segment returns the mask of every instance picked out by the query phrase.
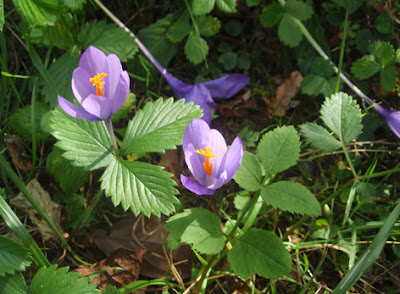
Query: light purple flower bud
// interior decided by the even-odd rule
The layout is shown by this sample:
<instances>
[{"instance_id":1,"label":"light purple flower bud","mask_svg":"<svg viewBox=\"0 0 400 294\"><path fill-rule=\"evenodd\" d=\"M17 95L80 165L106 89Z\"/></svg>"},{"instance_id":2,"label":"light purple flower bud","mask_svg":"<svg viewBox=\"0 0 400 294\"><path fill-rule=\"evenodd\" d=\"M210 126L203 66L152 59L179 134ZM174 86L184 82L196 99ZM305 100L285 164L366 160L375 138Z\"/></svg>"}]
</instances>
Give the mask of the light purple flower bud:
<instances>
[{"instance_id":1,"label":"light purple flower bud","mask_svg":"<svg viewBox=\"0 0 400 294\"><path fill-rule=\"evenodd\" d=\"M399 138L400 138L400 111L396 110L390 110L383 107L377 104L373 105L375 109L386 122L389 127L395 135Z\"/></svg>"},{"instance_id":2,"label":"light purple flower bud","mask_svg":"<svg viewBox=\"0 0 400 294\"><path fill-rule=\"evenodd\" d=\"M209 124L211 123L211 113L210 108L216 109L216 104L213 98L230 98L238 92L248 84L250 80L250 78L242 74L230 74L214 80L198 84L187 84L177 79L168 72L152 55L145 46L141 43L139 39L135 38L137 45L148 58L167 81L174 93L176 99L180 99L185 98L185 102L192 102L195 104L200 106L203 111L203 115L202 119Z\"/></svg>"},{"instance_id":3,"label":"light purple flower bud","mask_svg":"<svg viewBox=\"0 0 400 294\"><path fill-rule=\"evenodd\" d=\"M203 119L193 119L186 129L183 138L183 147L186 163L191 173L196 181L181 174L181 182L190 191L199 195L212 195L214 191L231 180L241 163L243 155L243 150L242 143L239 137L236 137L228 151L225 140L219 131L210 128L208 124Z\"/></svg>"},{"instance_id":4,"label":"light purple flower bud","mask_svg":"<svg viewBox=\"0 0 400 294\"><path fill-rule=\"evenodd\" d=\"M58 95L58 101L62 109L70 115L76 118L83 119L94 122L110 119L113 114L122 106L127 97L129 91L130 83L129 77L127 71L123 71L119 58L114 53L107 56L97 48L90 46L83 54L80 59L78 68L74 70L72 78L72 89L75 97L80 103L82 107L76 105Z\"/></svg>"}]
</instances>

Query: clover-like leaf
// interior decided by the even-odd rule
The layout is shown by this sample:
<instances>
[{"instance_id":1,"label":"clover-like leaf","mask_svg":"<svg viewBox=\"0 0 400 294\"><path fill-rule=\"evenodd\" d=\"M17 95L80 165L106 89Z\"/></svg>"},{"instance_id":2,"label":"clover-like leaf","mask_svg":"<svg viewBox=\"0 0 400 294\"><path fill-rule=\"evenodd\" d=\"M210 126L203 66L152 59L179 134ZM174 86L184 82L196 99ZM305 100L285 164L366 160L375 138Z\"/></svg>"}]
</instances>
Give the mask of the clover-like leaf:
<instances>
[{"instance_id":1,"label":"clover-like leaf","mask_svg":"<svg viewBox=\"0 0 400 294\"><path fill-rule=\"evenodd\" d=\"M141 213L146 216L163 214L168 215L175 211L175 205L179 205L179 200L174 196L179 193L174 187L175 181L171 179L172 174L162 170L162 166L153 165L144 162L115 159L109 163L107 168L101 178L101 188L105 190L106 196L110 197L115 206L121 204L124 210L130 208L135 215Z\"/></svg>"},{"instance_id":2,"label":"clover-like leaf","mask_svg":"<svg viewBox=\"0 0 400 294\"><path fill-rule=\"evenodd\" d=\"M225 243L223 233L222 233L220 221L217 216L208 210L199 208L185 209L184 212L172 216L165 224L165 229L170 232L170 237L181 242L185 242L192 245L195 250L205 254L218 254L224 247Z\"/></svg>"},{"instance_id":3,"label":"clover-like leaf","mask_svg":"<svg viewBox=\"0 0 400 294\"><path fill-rule=\"evenodd\" d=\"M268 204L280 209L294 213L306 214L312 216L317 216L321 215L321 208L319 203L313 194L304 186L299 183L295 182L287 181L280 181L275 183L264 186L261 191L261 195L264 201Z\"/></svg>"},{"instance_id":4,"label":"clover-like leaf","mask_svg":"<svg viewBox=\"0 0 400 294\"><path fill-rule=\"evenodd\" d=\"M313 147L323 150L328 151L334 151L341 148L342 144L325 129L321 126L314 123L308 123L300 125L301 132L306 136L307 141L311 143Z\"/></svg>"},{"instance_id":5,"label":"clover-like leaf","mask_svg":"<svg viewBox=\"0 0 400 294\"><path fill-rule=\"evenodd\" d=\"M14 275L7 274L3 277L1 277L0 282L0 293L9 294L27 294L28 290L23 276L22 272L19 272Z\"/></svg>"},{"instance_id":6,"label":"clover-like leaf","mask_svg":"<svg viewBox=\"0 0 400 294\"><path fill-rule=\"evenodd\" d=\"M282 6L278 3L274 2L264 7L260 16L260 22L266 27L272 27L278 23L281 19L283 15L284 11Z\"/></svg>"},{"instance_id":7,"label":"clover-like leaf","mask_svg":"<svg viewBox=\"0 0 400 294\"><path fill-rule=\"evenodd\" d=\"M286 12L283 16L278 28L278 35L281 42L289 46L290 47L295 47L299 45L303 38L303 35L301 31L296 22L300 21L296 19L292 16L287 13Z\"/></svg>"},{"instance_id":8,"label":"clover-like leaf","mask_svg":"<svg viewBox=\"0 0 400 294\"><path fill-rule=\"evenodd\" d=\"M162 152L168 149L173 149L182 144L183 134L190 121L194 118L201 118L201 109L192 103L184 103L183 99L174 102L173 97L165 100L161 98L156 101L147 103L143 109L138 111L133 119L129 122L121 148L121 154L124 155L134 152Z\"/></svg>"},{"instance_id":9,"label":"clover-like leaf","mask_svg":"<svg viewBox=\"0 0 400 294\"><path fill-rule=\"evenodd\" d=\"M255 155L249 152L245 151L243 155L242 162L235 174L234 179L238 184L242 188L248 191L256 191L260 188L261 184L262 176L262 170L261 165L259 161Z\"/></svg>"},{"instance_id":10,"label":"clover-like leaf","mask_svg":"<svg viewBox=\"0 0 400 294\"><path fill-rule=\"evenodd\" d=\"M228 253L228 260L235 274L247 279L252 276L254 272L262 277L274 279L290 273L291 269L291 261L289 252L285 248L281 240L274 233L259 229L252 228L239 238L234 244L232 249Z\"/></svg>"},{"instance_id":11,"label":"clover-like leaf","mask_svg":"<svg viewBox=\"0 0 400 294\"><path fill-rule=\"evenodd\" d=\"M207 42L193 31L191 31L184 47L185 54L189 61L190 61L194 64L196 64L200 63L204 60L208 53L209 49Z\"/></svg>"},{"instance_id":12,"label":"clover-like leaf","mask_svg":"<svg viewBox=\"0 0 400 294\"><path fill-rule=\"evenodd\" d=\"M308 20L312 15L313 11L312 12L312 7L308 4L304 2L296 0L287 0L285 5L284 8L285 12L298 19L302 21Z\"/></svg>"}]
</instances>

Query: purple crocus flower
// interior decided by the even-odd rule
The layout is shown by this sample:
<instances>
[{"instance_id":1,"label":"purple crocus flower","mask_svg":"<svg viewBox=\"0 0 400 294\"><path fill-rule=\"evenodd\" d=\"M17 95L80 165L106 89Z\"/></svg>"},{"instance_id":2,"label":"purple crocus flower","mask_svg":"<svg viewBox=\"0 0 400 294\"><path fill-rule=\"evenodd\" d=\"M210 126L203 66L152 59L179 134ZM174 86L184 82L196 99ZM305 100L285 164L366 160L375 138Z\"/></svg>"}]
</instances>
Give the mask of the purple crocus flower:
<instances>
[{"instance_id":1,"label":"purple crocus flower","mask_svg":"<svg viewBox=\"0 0 400 294\"><path fill-rule=\"evenodd\" d=\"M209 124L211 123L211 113L210 108L216 109L216 104L213 98L230 98L238 92L248 84L250 80L250 78L242 74L232 74L224 76L223 77L199 84L187 84L177 79L168 72L166 70L152 55L140 41L139 39L135 37L135 41L139 47L166 80L174 92L176 99L180 99L185 98L185 102L192 102L195 104L200 106L203 111L203 115L202 119Z\"/></svg>"},{"instance_id":2,"label":"purple crocus flower","mask_svg":"<svg viewBox=\"0 0 400 294\"><path fill-rule=\"evenodd\" d=\"M210 128L208 124L203 119L193 119L184 132L183 141L183 147L186 163L191 173L196 181L181 174L181 182L190 191L199 195L212 195L214 191L231 180L241 163L243 155L243 150L242 143L239 137L236 137L228 151L225 140L219 131Z\"/></svg>"},{"instance_id":3,"label":"purple crocus flower","mask_svg":"<svg viewBox=\"0 0 400 294\"><path fill-rule=\"evenodd\" d=\"M389 127L395 135L399 138L400 138L400 111L396 110L390 110L383 107L377 104L373 104L375 109L386 122Z\"/></svg>"},{"instance_id":4,"label":"purple crocus flower","mask_svg":"<svg viewBox=\"0 0 400 294\"><path fill-rule=\"evenodd\" d=\"M123 71L119 58L114 53L107 56L97 48L90 46L83 54L80 59L78 68L74 70L72 78L72 89L75 97L83 107L78 106L58 95L58 101L62 109L71 116L77 118L95 122L103 120L109 120L114 113L122 106L129 92L130 81L127 71Z\"/></svg>"}]
</instances>

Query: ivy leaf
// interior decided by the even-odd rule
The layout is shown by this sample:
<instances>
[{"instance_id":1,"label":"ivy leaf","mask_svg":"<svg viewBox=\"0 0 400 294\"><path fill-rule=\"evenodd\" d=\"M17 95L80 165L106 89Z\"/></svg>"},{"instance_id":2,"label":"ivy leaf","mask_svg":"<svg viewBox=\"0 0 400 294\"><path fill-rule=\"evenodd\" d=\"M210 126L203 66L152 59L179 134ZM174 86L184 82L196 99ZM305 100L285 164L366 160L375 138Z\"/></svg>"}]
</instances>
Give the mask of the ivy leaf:
<instances>
[{"instance_id":1,"label":"ivy leaf","mask_svg":"<svg viewBox=\"0 0 400 294\"><path fill-rule=\"evenodd\" d=\"M84 120L74 118L63 112L59 106L54 110L54 114L51 119L52 120L51 127L53 131L52 134L58 141L55 145L66 152L62 154L66 159L71 160L75 166L80 166L85 168L85 170L92 170L107 166L113 161L114 155L113 148L109 134L103 121L94 123Z\"/></svg>"},{"instance_id":2,"label":"ivy leaf","mask_svg":"<svg viewBox=\"0 0 400 294\"><path fill-rule=\"evenodd\" d=\"M141 213L148 217L152 214L158 216L162 214L168 215L175 211L175 205L179 205L179 201L175 196L179 192L173 187L176 183L171 178L171 174L163 170L163 167L149 164L144 162L115 159L109 163L107 168L101 178L101 188L105 190L106 195L110 197L115 206L121 204L124 210L130 208L135 215Z\"/></svg>"},{"instance_id":3,"label":"ivy leaf","mask_svg":"<svg viewBox=\"0 0 400 294\"><path fill-rule=\"evenodd\" d=\"M259 229L252 228L239 238L234 244L232 249L228 253L228 260L234 273L246 279L250 278L254 272L262 277L274 279L290 273L291 269L291 261L289 252L285 248L281 240L274 233Z\"/></svg>"},{"instance_id":4,"label":"ivy leaf","mask_svg":"<svg viewBox=\"0 0 400 294\"><path fill-rule=\"evenodd\" d=\"M264 186L261 191L261 195L264 201L268 204L280 209L294 213L306 214L312 216L317 216L321 215L321 208L319 203L313 194L304 186L296 182L286 181L280 181L275 183Z\"/></svg>"},{"instance_id":5,"label":"ivy leaf","mask_svg":"<svg viewBox=\"0 0 400 294\"><path fill-rule=\"evenodd\" d=\"M273 3L268 5L264 7L260 16L260 22L266 27L272 27L276 25L281 19L283 15L284 11L282 6L279 3L275 2Z\"/></svg>"},{"instance_id":6,"label":"ivy leaf","mask_svg":"<svg viewBox=\"0 0 400 294\"><path fill-rule=\"evenodd\" d=\"M362 129L361 118L361 111L356 101L346 94L346 93L340 92L326 99L321 108L321 117L325 124L338 136L341 141L345 144L357 138L357 136L361 133Z\"/></svg>"},{"instance_id":7,"label":"ivy leaf","mask_svg":"<svg viewBox=\"0 0 400 294\"><path fill-rule=\"evenodd\" d=\"M161 98L154 102L147 103L143 109L138 111L133 119L129 123L121 148L121 154L124 155L135 152L162 152L168 149L175 149L175 147L182 144L183 134L190 121L194 118L200 118L202 114L200 108L192 103L184 103L184 98L174 102L173 97L165 100Z\"/></svg>"},{"instance_id":8,"label":"ivy leaf","mask_svg":"<svg viewBox=\"0 0 400 294\"><path fill-rule=\"evenodd\" d=\"M236 7L236 1L238 0L216 0L217 6L220 10L227 13L231 13L235 11Z\"/></svg>"},{"instance_id":9,"label":"ivy leaf","mask_svg":"<svg viewBox=\"0 0 400 294\"><path fill-rule=\"evenodd\" d=\"M177 18L175 22L171 25L168 31L167 38L170 42L176 43L181 42L189 33L191 29L191 25L189 24L189 20L190 16L188 10L184 9L181 13Z\"/></svg>"},{"instance_id":10,"label":"ivy leaf","mask_svg":"<svg viewBox=\"0 0 400 294\"><path fill-rule=\"evenodd\" d=\"M234 176L234 179L239 186L244 189L248 191L256 191L260 188L261 184L262 176L262 170L261 165L259 161L255 155L249 152L245 151L243 155L242 162Z\"/></svg>"},{"instance_id":11,"label":"ivy leaf","mask_svg":"<svg viewBox=\"0 0 400 294\"><path fill-rule=\"evenodd\" d=\"M380 78L381 84L384 89L388 91L393 91L397 83L398 75L398 73L394 65L392 63L381 70L380 74Z\"/></svg>"},{"instance_id":12,"label":"ivy leaf","mask_svg":"<svg viewBox=\"0 0 400 294\"><path fill-rule=\"evenodd\" d=\"M289 46L290 47L295 47L299 45L303 38L302 32L296 23L296 21L292 16L287 13L286 12L283 16L278 28L278 35L281 42Z\"/></svg>"},{"instance_id":13,"label":"ivy leaf","mask_svg":"<svg viewBox=\"0 0 400 294\"><path fill-rule=\"evenodd\" d=\"M198 27L200 34L201 35L205 37L211 37L218 33L221 27L221 23L220 22L216 17L206 16L201 16L196 18L196 23Z\"/></svg>"},{"instance_id":14,"label":"ivy leaf","mask_svg":"<svg viewBox=\"0 0 400 294\"><path fill-rule=\"evenodd\" d=\"M312 15L313 11L312 12L312 7L306 3L296 0L288 0L285 5L284 8L285 12L298 19L302 21L308 20Z\"/></svg>"},{"instance_id":15,"label":"ivy leaf","mask_svg":"<svg viewBox=\"0 0 400 294\"><path fill-rule=\"evenodd\" d=\"M106 55L111 54L117 55L122 62L126 62L128 58L132 58L138 50L138 48L132 37L123 29L113 24L107 24L104 20L99 22L95 21L86 22L78 36L78 41L84 49L88 48L89 46L93 46L103 51Z\"/></svg>"},{"instance_id":16,"label":"ivy leaf","mask_svg":"<svg viewBox=\"0 0 400 294\"><path fill-rule=\"evenodd\" d=\"M383 15L379 15L375 20L374 25L378 32L382 33L383 34L393 34L394 32L393 20L393 16L390 14L381 14Z\"/></svg>"},{"instance_id":17,"label":"ivy leaf","mask_svg":"<svg viewBox=\"0 0 400 294\"><path fill-rule=\"evenodd\" d=\"M376 61L374 56L372 55L367 55L363 57L358 59L352 64L351 71L354 76L360 79L368 79L379 71L381 67Z\"/></svg>"},{"instance_id":18,"label":"ivy leaf","mask_svg":"<svg viewBox=\"0 0 400 294\"><path fill-rule=\"evenodd\" d=\"M314 123L308 123L300 125L301 131L306 138L308 142L311 142L312 146L318 149L329 151L334 151L338 149L342 146L340 142L329 133L326 129L321 126Z\"/></svg>"},{"instance_id":19,"label":"ivy leaf","mask_svg":"<svg viewBox=\"0 0 400 294\"><path fill-rule=\"evenodd\" d=\"M224 65L224 69L227 71L231 71L237 64L237 54L233 52L223 52L218 59L218 62Z\"/></svg>"},{"instance_id":20,"label":"ivy leaf","mask_svg":"<svg viewBox=\"0 0 400 294\"><path fill-rule=\"evenodd\" d=\"M193 0L192 5L192 11L194 15L198 16L205 15L211 12L213 9L215 5L215 0Z\"/></svg>"},{"instance_id":21,"label":"ivy leaf","mask_svg":"<svg viewBox=\"0 0 400 294\"><path fill-rule=\"evenodd\" d=\"M32 258L29 250L23 246L7 238L0 236L0 277L5 278L6 274L13 275L20 271L24 271L31 263Z\"/></svg>"},{"instance_id":22,"label":"ivy leaf","mask_svg":"<svg viewBox=\"0 0 400 294\"><path fill-rule=\"evenodd\" d=\"M60 11L59 0L45 0L37 1L29 0L13 0L14 7L25 22L26 22L31 26L37 26L54 25L57 20Z\"/></svg>"},{"instance_id":23,"label":"ivy leaf","mask_svg":"<svg viewBox=\"0 0 400 294\"><path fill-rule=\"evenodd\" d=\"M53 265L47 268L43 267L39 269L39 270L34 277L31 282L29 293L34 294L50 294L54 293L61 294L90 294L101 293L101 291L96 289L96 284L87 282L90 280L86 277L84 278L80 278L80 274L75 272L68 272L69 267L65 267L57 269L57 265Z\"/></svg>"},{"instance_id":24,"label":"ivy leaf","mask_svg":"<svg viewBox=\"0 0 400 294\"><path fill-rule=\"evenodd\" d=\"M17 274L13 275L6 274L5 276L0 279L0 293L15 294L27 294L28 292L24 278L22 274L22 272L18 272Z\"/></svg>"},{"instance_id":25,"label":"ivy leaf","mask_svg":"<svg viewBox=\"0 0 400 294\"><path fill-rule=\"evenodd\" d=\"M274 174L282 171L296 164L296 162L299 158L300 152L300 138L293 126L282 126L284 127L279 127L269 132L263 136L257 148L257 156L260 158L266 172L266 178Z\"/></svg>"},{"instance_id":26,"label":"ivy leaf","mask_svg":"<svg viewBox=\"0 0 400 294\"><path fill-rule=\"evenodd\" d=\"M224 248L225 242L224 237L218 217L209 210L199 208L185 209L184 212L172 216L166 223L164 227L170 233L169 240L170 237L181 242L185 242L192 245L192 248L204 254L217 254Z\"/></svg>"},{"instance_id":27,"label":"ivy leaf","mask_svg":"<svg viewBox=\"0 0 400 294\"><path fill-rule=\"evenodd\" d=\"M45 101L49 103L52 108L58 105L57 94L65 98L70 101L72 101L75 99L72 90L71 86L72 74L74 70L78 65L80 56L77 47L73 47L72 49L64 54L54 62L51 65L48 70L48 73L52 80L55 87L48 83L43 83L43 94L45 97Z\"/></svg>"},{"instance_id":28,"label":"ivy leaf","mask_svg":"<svg viewBox=\"0 0 400 294\"><path fill-rule=\"evenodd\" d=\"M194 64L198 64L202 62L208 54L209 48L207 43L204 39L200 37L193 31L191 31L184 47L185 54L189 61L193 63Z\"/></svg>"}]
</instances>

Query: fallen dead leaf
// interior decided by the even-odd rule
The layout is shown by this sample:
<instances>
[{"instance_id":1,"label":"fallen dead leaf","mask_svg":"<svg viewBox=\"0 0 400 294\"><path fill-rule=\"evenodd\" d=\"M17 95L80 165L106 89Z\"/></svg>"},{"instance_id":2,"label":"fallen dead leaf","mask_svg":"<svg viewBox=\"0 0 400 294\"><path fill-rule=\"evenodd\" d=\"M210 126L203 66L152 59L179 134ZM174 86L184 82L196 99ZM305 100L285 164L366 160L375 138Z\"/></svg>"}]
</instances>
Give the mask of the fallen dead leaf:
<instances>
[{"instance_id":1,"label":"fallen dead leaf","mask_svg":"<svg viewBox=\"0 0 400 294\"><path fill-rule=\"evenodd\" d=\"M256 103L254 99L251 99L251 90L247 90L244 94L240 96L233 100L227 100L218 104L217 107L217 113L224 117L237 117L242 118L249 115L247 114L252 111L256 108Z\"/></svg>"},{"instance_id":2,"label":"fallen dead leaf","mask_svg":"<svg viewBox=\"0 0 400 294\"><path fill-rule=\"evenodd\" d=\"M173 175L172 179L177 183L178 187L181 185L179 179L178 181L179 173L179 163L178 152L175 148L175 150L167 150L159 162L158 165L163 166L165 170L173 174Z\"/></svg>"},{"instance_id":3,"label":"fallen dead leaf","mask_svg":"<svg viewBox=\"0 0 400 294\"><path fill-rule=\"evenodd\" d=\"M104 290L107 286L112 285L118 288L122 287L131 283L138 279L143 256L145 254L145 250L140 250L138 251L120 248L110 253L110 254L107 258L102 260L93 267L81 266L73 271L81 273L81 277L85 277L97 271L106 270L90 279L90 282L98 284L98 288ZM119 267L123 269L110 269L108 268Z\"/></svg>"},{"instance_id":4,"label":"fallen dead leaf","mask_svg":"<svg viewBox=\"0 0 400 294\"><path fill-rule=\"evenodd\" d=\"M9 137L5 139L5 142L12 161L18 169L29 171L32 167L32 163L30 159L23 155L26 155L26 151L24 147L16 137Z\"/></svg>"},{"instance_id":5,"label":"fallen dead leaf","mask_svg":"<svg viewBox=\"0 0 400 294\"><path fill-rule=\"evenodd\" d=\"M113 251L119 248L123 248L133 250L147 250L143 258L140 270L141 275L153 278L164 278L166 273L170 269L163 253L161 236L160 231L160 220L156 217L147 218L140 216L125 218L113 226L109 235L105 230L100 230L95 233L94 239L95 243L106 255L110 255ZM177 249L172 251L170 255L176 268L182 279L190 278L191 274L191 262L193 255L189 245L183 245ZM164 243L168 235L167 231L162 230ZM163 227L164 221L161 221L161 227Z\"/></svg>"},{"instance_id":6,"label":"fallen dead leaf","mask_svg":"<svg viewBox=\"0 0 400 294\"><path fill-rule=\"evenodd\" d=\"M273 101L269 100L268 103L268 112L270 116L284 116L289 108L293 108L298 105L299 101L292 103L292 99L296 96L300 89L301 83L303 79L302 74L298 71L293 71L288 79L284 79L282 83L276 88L275 93L275 98Z\"/></svg>"},{"instance_id":7,"label":"fallen dead leaf","mask_svg":"<svg viewBox=\"0 0 400 294\"><path fill-rule=\"evenodd\" d=\"M28 183L26 187L36 201L37 201L51 221L59 230L61 233L60 219L62 206L59 205L51 200L49 193L43 189L39 182L35 179L34 179ZM10 200L11 204L19 208L28 214L30 219L37 227L37 228L41 234L44 241L48 240L52 238L57 239L57 237L53 231L42 218L37 211L33 208L31 204L21 192L16 197Z\"/></svg>"}]
</instances>

